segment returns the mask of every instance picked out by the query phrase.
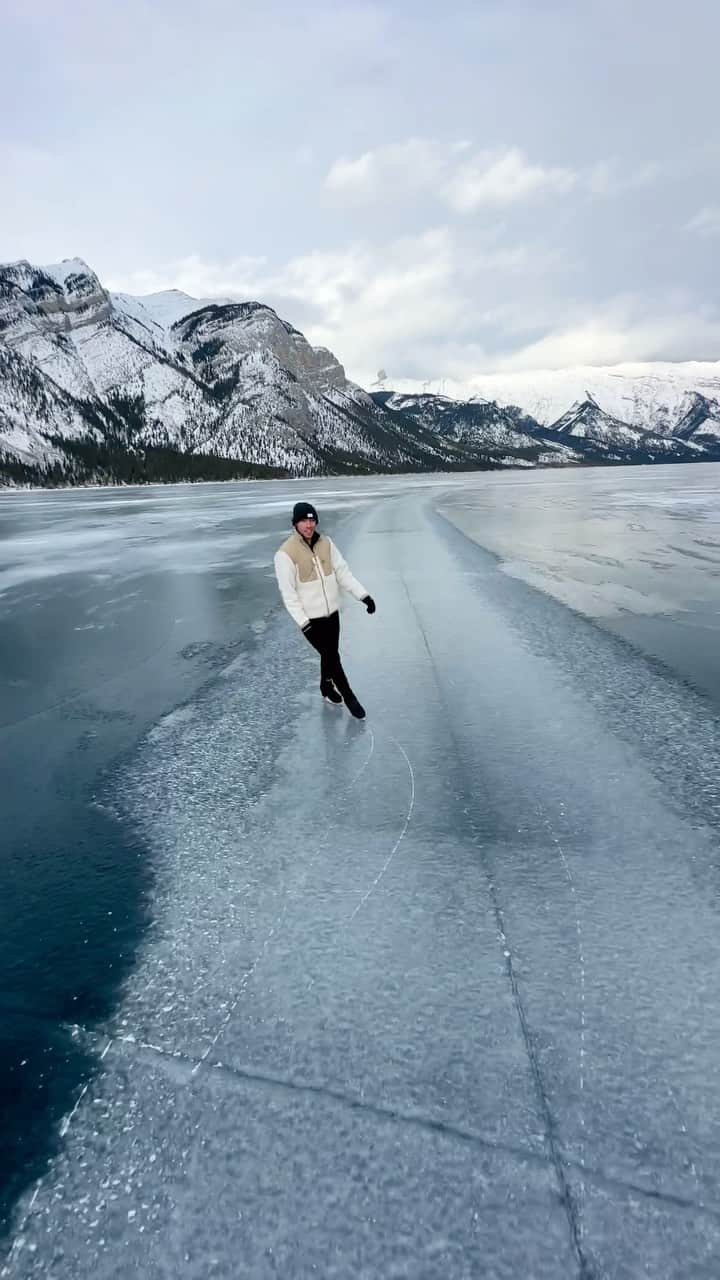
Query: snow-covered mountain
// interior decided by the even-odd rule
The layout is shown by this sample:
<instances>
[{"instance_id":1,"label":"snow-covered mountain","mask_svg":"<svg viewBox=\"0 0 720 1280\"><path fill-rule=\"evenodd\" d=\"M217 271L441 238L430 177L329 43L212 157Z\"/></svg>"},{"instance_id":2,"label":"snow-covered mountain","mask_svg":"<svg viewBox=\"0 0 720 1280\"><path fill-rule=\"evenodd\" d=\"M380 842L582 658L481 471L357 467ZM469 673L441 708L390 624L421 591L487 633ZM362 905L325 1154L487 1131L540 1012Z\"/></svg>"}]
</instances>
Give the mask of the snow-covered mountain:
<instances>
[{"instance_id":1,"label":"snow-covered mountain","mask_svg":"<svg viewBox=\"0 0 720 1280\"><path fill-rule=\"evenodd\" d=\"M641 463L706 460L720 456L720 417L713 419L713 405L701 396L696 396L683 420L687 425L682 438L631 426L603 410L588 391L554 423L544 427L522 409L475 397L465 402L426 393L413 395L390 392L373 392L374 399L390 410L412 418L437 434L441 439L451 441L467 453L474 452L485 464L516 465L565 465L582 462Z\"/></svg>"},{"instance_id":2,"label":"snow-covered mountain","mask_svg":"<svg viewBox=\"0 0 720 1280\"><path fill-rule=\"evenodd\" d=\"M608 461L690 461L706 455L701 443L688 439L684 440L631 426L601 409L596 400L587 392L584 399L576 403L549 428L553 438L570 438L584 443L587 457L588 445L601 456L605 455Z\"/></svg>"},{"instance_id":3,"label":"snow-covered mountain","mask_svg":"<svg viewBox=\"0 0 720 1280\"><path fill-rule=\"evenodd\" d=\"M466 401L476 397L506 406L517 406L542 426L551 426L573 405L583 402L588 394L607 414L628 425L662 434L674 434L689 396L694 392L720 402L720 361L690 361L681 363L663 362L627 363L614 366L585 366L556 370L539 370L515 373L478 375L462 383L445 379L422 382L415 380L393 380L395 393L414 394L425 392L450 396L456 400Z\"/></svg>"},{"instance_id":4,"label":"snow-covered mountain","mask_svg":"<svg viewBox=\"0 0 720 1280\"><path fill-rule=\"evenodd\" d=\"M457 401L447 397L428 394L406 395L387 392L373 392L373 398L390 412L412 420L476 461L480 466L539 465L562 465L583 460L583 450L551 437L532 419L517 408L500 406L495 402L474 398L469 401Z\"/></svg>"},{"instance_id":5,"label":"snow-covered mountain","mask_svg":"<svg viewBox=\"0 0 720 1280\"><path fill-rule=\"evenodd\" d=\"M711 445L720 441L720 400L713 399L694 391L687 396L681 408L681 416L674 430L675 436L700 445Z\"/></svg>"},{"instance_id":6,"label":"snow-covered mountain","mask_svg":"<svg viewBox=\"0 0 720 1280\"><path fill-rule=\"evenodd\" d=\"M347 380L341 365L328 350L313 347L271 309L257 302L199 301L174 291L139 299L106 291L90 268L78 259L39 269L24 261L0 268L0 458L6 478L69 481L90 477L125 478L249 474L252 468L293 473L380 471L454 465L454 451L384 412L363 390Z\"/></svg>"},{"instance_id":7,"label":"snow-covered mountain","mask_svg":"<svg viewBox=\"0 0 720 1280\"><path fill-rule=\"evenodd\" d=\"M476 379L470 399L418 392L414 386L369 394L346 378L343 367L328 349L312 347L298 330L261 302L193 298L174 289L142 298L107 291L85 262L73 258L53 267L36 267L25 261L0 266L0 483L63 483L230 477L240 475L344 473L576 464L586 462L687 461L720 457L720 365L643 366Z\"/></svg>"}]
</instances>

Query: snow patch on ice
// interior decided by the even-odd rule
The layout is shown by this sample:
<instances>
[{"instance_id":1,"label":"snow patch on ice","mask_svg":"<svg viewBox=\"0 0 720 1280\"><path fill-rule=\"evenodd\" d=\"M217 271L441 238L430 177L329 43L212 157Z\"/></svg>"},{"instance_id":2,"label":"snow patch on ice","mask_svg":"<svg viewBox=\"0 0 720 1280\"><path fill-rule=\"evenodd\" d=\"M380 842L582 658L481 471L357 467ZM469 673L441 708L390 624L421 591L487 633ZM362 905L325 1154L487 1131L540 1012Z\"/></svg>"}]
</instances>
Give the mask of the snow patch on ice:
<instances>
[{"instance_id":1,"label":"snow patch on ice","mask_svg":"<svg viewBox=\"0 0 720 1280\"><path fill-rule=\"evenodd\" d=\"M173 710L162 718L157 725L153 727L148 734L148 739L153 742L162 740L180 726L186 724L195 718L196 710L193 704Z\"/></svg>"}]
</instances>

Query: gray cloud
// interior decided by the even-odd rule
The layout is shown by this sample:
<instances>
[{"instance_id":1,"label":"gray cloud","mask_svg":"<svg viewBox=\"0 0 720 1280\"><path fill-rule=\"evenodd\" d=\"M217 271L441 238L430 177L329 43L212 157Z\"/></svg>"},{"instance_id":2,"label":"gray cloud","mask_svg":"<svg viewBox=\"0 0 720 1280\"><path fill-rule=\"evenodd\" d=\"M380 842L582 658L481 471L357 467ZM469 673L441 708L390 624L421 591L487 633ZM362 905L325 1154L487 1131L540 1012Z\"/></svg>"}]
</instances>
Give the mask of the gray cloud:
<instances>
[{"instance_id":1,"label":"gray cloud","mask_svg":"<svg viewBox=\"0 0 720 1280\"><path fill-rule=\"evenodd\" d=\"M704 206L687 224L687 230L696 232L702 235L707 236L720 235L720 206Z\"/></svg>"},{"instance_id":2,"label":"gray cloud","mask_svg":"<svg viewBox=\"0 0 720 1280\"><path fill-rule=\"evenodd\" d=\"M720 145L714 87L720 12L713 0L687 0L680 13L672 0L617 0L457 3L439 12L434 0L292 4L287 0L208 0L199 8L189 0L126 0L126 4L7 0L0 22L5 57L0 118L0 163L8 180L0 212L1 257L50 261L81 254L114 286L145 291L174 284L198 295L261 296L338 353L351 375L365 381L384 365L391 376L471 379L473 372L649 358L720 358L719 267L710 247L720 228Z\"/></svg>"},{"instance_id":3,"label":"gray cloud","mask_svg":"<svg viewBox=\"0 0 720 1280\"><path fill-rule=\"evenodd\" d=\"M578 175L565 168L548 168L532 163L517 147L495 152L475 152L469 140L444 145L436 140L413 138L403 143L386 145L353 159L342 158L333 164L325 179L325 189L347 202L364 204L414 198L421 194L432 195L458 213L471 213L483 208L497 208L525 201L542 193L566 193L575 185Z\"/></svg>"}]
</instances>

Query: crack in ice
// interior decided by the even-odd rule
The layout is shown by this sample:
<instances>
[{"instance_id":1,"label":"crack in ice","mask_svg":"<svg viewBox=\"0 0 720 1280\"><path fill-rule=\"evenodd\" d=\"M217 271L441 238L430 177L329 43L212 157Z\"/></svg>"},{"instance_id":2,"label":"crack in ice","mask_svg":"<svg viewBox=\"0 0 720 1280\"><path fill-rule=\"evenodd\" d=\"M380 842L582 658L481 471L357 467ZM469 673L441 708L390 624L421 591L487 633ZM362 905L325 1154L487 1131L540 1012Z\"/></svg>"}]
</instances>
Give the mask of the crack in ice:
<instances>
[{"instance_id":1,"label":"crack in ice","mask_svg":"<svg viewBox=\"0 0 720 1280\"><path fill-rule=\"evenodd\" d=\"M584 1226L582 1212L585 1196L584 1170L585 1166L585 1120L584 1105L586 1058L586 1006L585 999L586 979L584 945L576 885L563 847L547 816L539 809L540 816L556 848L563 867L572 897L575 922L579 975L579 1079L580 1101L579 1115L580 1133L580 1166L582 1173L580 1185L580 1200L579 1227L580 1239L584 1238Z\"/></svg>"}]
</instances>

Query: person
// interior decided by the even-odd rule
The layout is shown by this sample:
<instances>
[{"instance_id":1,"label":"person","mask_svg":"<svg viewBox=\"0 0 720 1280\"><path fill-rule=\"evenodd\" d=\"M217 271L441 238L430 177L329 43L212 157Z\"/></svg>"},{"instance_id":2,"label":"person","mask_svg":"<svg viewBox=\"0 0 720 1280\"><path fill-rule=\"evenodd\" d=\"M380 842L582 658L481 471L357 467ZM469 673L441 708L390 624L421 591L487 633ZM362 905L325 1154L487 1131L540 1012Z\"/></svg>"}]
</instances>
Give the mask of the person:
<instances>
[{"instance_id":1,"label":"person","mask_svg":"<svg viewBox=\"0 0 720 1280\"><path fill-rule=\"evenodd\" d=\"M292 519L293 532L274 555L274 566L280 592L286 608L307 639L320 655L321 669L320 691L326 702L339 705L343 702L352 715L359 719L365 718L365 711L351 688L342 666L339 651L340 620L339 615L340 591L345 591L364 604L369 615L377 611L374 600L353 574L332 540L318 531L318 512L309 502L297 502L293 508Z\"/></svg>"}]
</instances>

